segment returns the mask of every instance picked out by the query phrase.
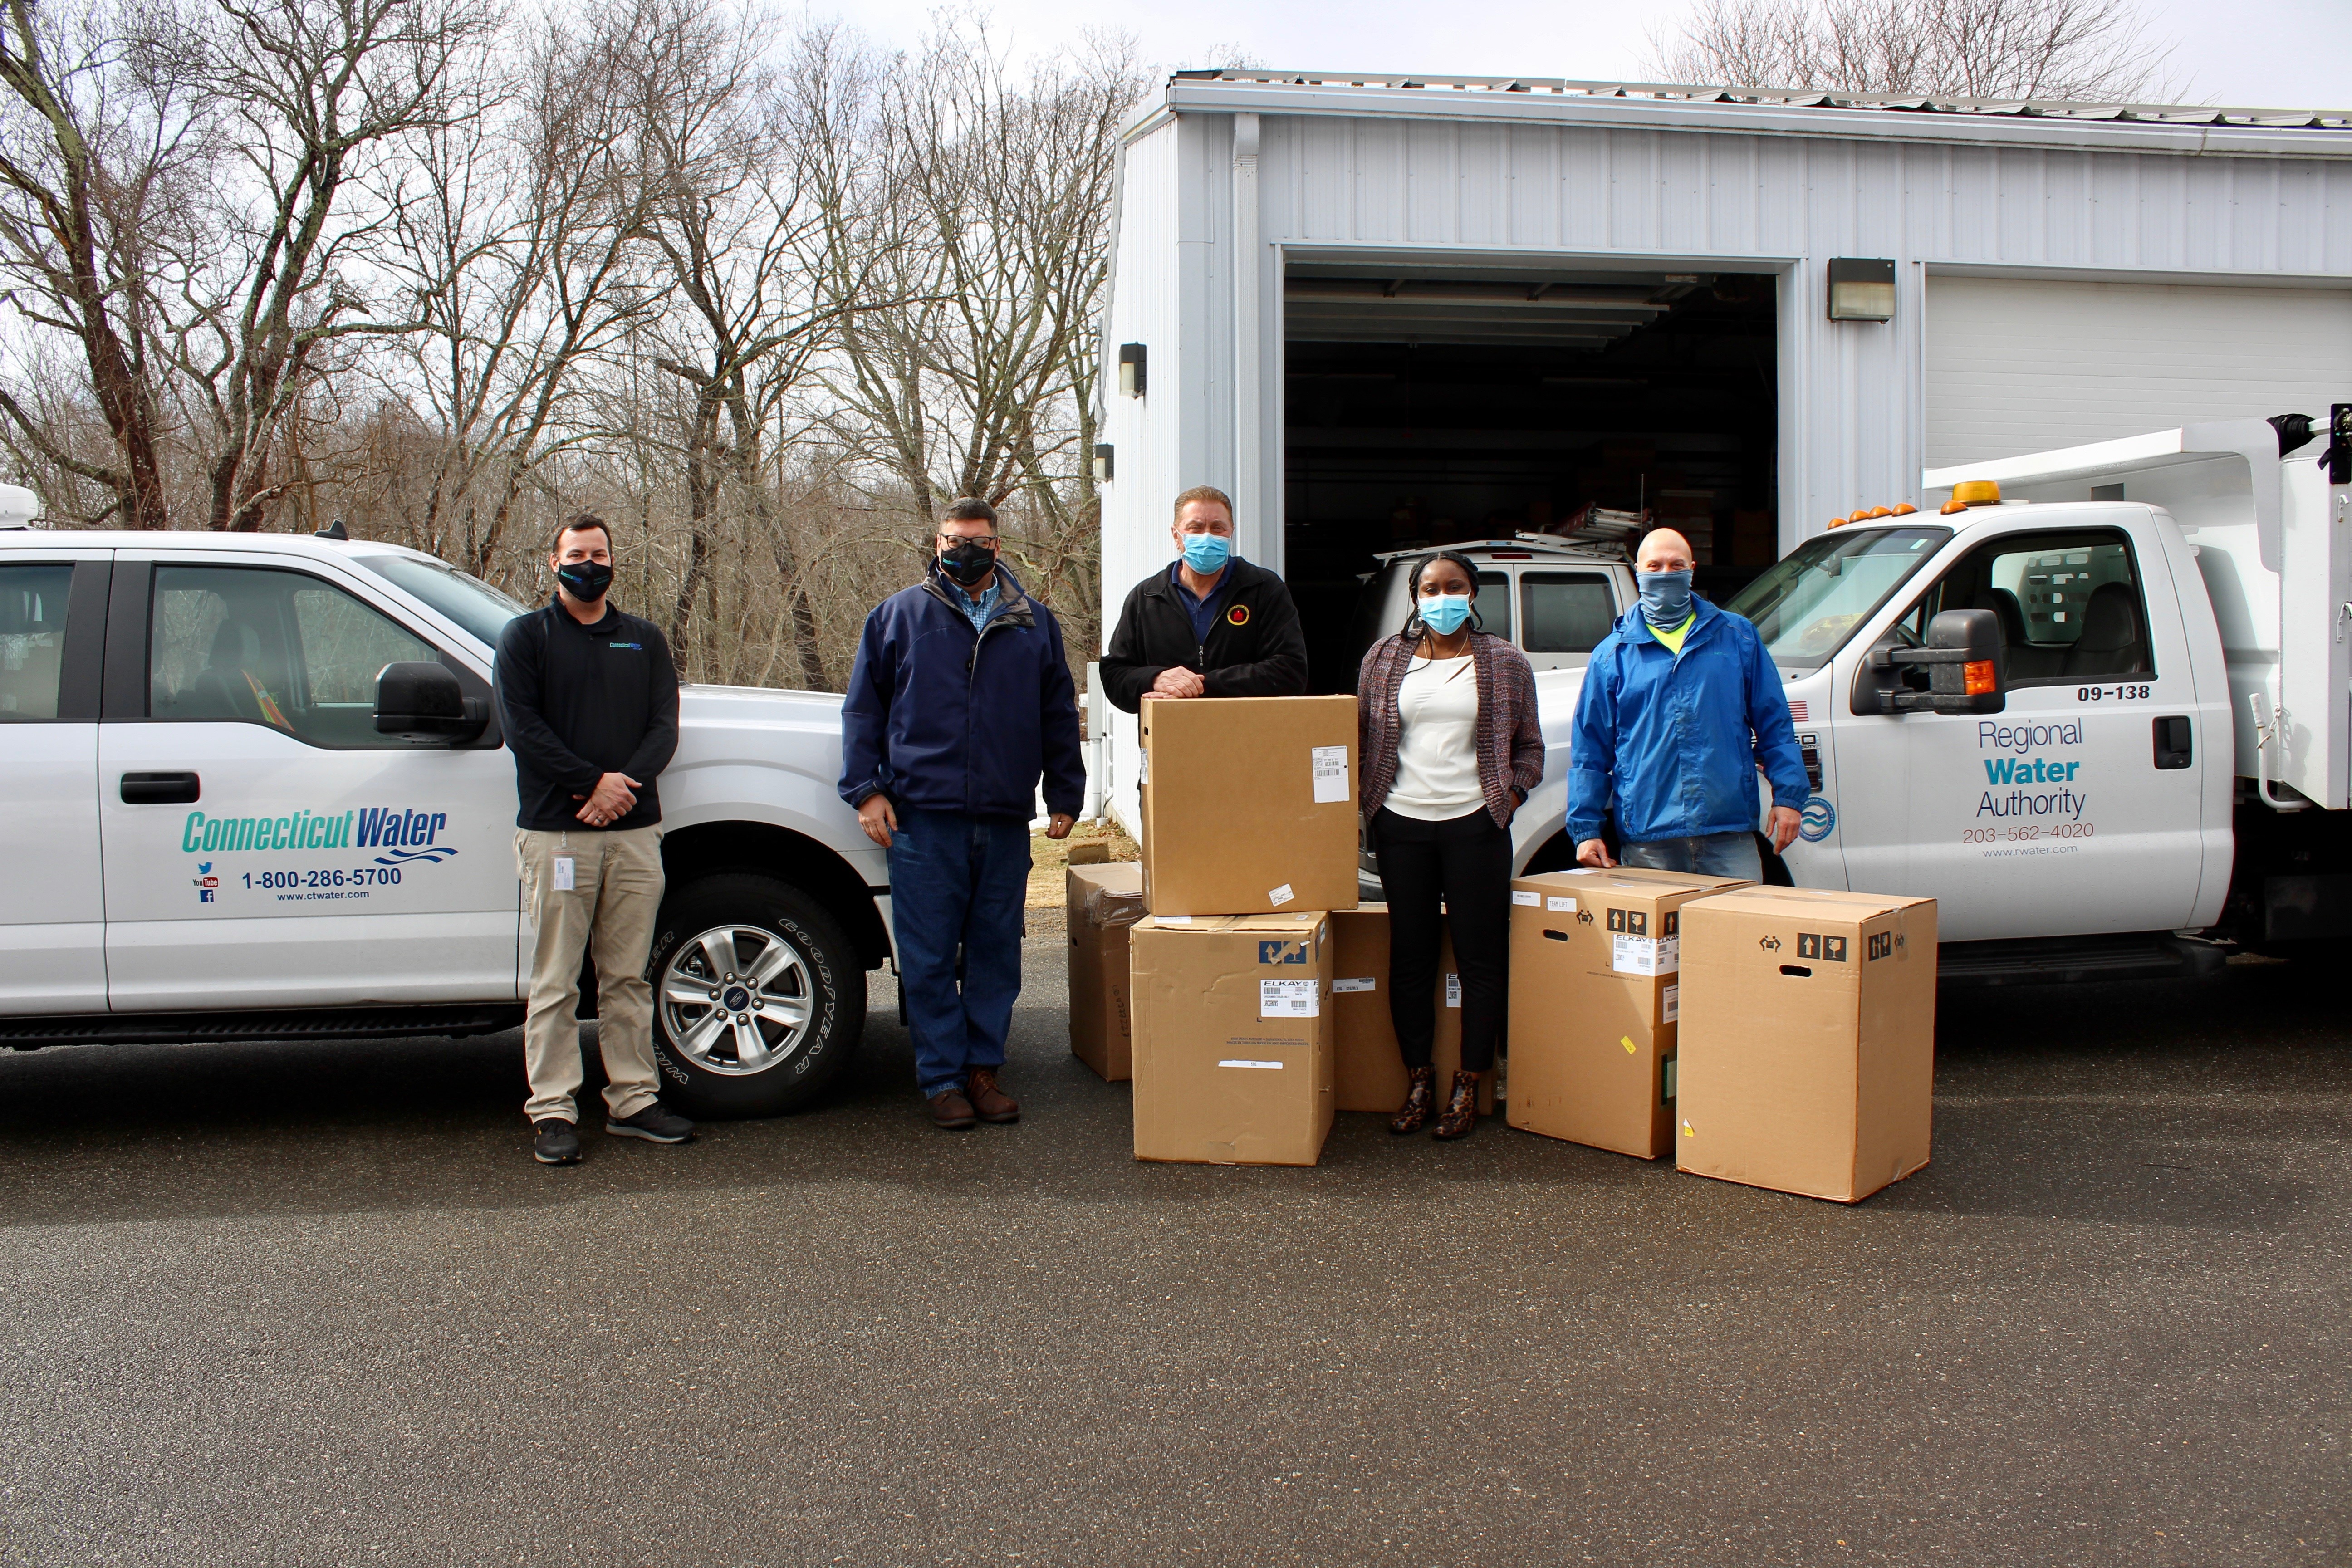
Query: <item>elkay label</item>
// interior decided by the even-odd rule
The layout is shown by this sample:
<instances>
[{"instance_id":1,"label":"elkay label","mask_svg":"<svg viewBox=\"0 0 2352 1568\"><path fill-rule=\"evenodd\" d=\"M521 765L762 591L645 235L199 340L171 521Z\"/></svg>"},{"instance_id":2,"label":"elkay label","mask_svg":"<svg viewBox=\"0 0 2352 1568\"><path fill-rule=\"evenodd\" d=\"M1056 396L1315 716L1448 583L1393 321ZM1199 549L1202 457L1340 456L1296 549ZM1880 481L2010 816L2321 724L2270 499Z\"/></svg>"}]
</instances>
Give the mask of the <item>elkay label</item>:
<instances>
[{"instance_id":1,"label":"elkay label","mask_svg":"<svg viewBox=\"0 0 2352 1568\"><path fill-rule=\"evenodd\" d=\"M1613 972L1651 977L1678 973L1679 937L1654 938L1619 933L1612 935L1612 967Z\"/></svg>"},{"instance_id":2,"label":"elkay label","mask_svg":"<svg viewBox=\"0 0 2352 1568\"><path fill-rule=\"evenodd\" d=\"M1260 983L1261 1001L1260 1018L1316 1017L1319 1013L1319 983L1312 978L1303 979L1262 979Z\"/></svg>"}]
</instances>

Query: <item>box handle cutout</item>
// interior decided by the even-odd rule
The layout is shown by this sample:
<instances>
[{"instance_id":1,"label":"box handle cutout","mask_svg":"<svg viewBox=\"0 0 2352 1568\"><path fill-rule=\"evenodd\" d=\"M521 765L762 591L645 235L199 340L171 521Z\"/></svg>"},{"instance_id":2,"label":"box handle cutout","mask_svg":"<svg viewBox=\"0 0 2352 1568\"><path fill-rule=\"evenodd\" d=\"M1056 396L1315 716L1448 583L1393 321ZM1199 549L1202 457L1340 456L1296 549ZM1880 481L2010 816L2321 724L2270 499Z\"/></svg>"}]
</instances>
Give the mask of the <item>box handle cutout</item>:
<instances>
[{"instance_id":1,"label":"box handle cutout","mask_svg":"<svg viewBox=\"0 0 2352 1568\"><path fill-rule=\"evenodd\" d=\"M1545 929L1542 933L1545 939L1566 942L1570 940L1569 934L1561 931L1550 929Z\"/></svg>"},{"instance_id":2,"label":"box handle cutout","mask_svg":"<svg viewBox=\"0 0 2352 1568\"><path fill-rule=\"evenodd\" d=\"M1784 964L1779 967L1781 974L1802 977L1810 977L1812 973L1811 967L1791 964Z\"/></svg>"}]
</instances>

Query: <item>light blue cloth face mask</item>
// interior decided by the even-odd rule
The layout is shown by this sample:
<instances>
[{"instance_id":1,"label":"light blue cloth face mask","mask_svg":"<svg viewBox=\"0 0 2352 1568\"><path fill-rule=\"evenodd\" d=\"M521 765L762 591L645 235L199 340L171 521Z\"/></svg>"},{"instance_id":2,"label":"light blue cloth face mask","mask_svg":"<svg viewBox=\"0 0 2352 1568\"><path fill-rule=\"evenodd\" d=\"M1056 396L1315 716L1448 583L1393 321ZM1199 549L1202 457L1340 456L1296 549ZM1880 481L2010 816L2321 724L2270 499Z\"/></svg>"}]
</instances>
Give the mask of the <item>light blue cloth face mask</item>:
<instances>
[{"instance_id":1,"label":"light blue cloth face mask","mask_svg":"<svg viewBox=\"0 0 2352 1568\"><path fill-rule=\"evenodd\" d=\"M1424 626L1439 636L1450 636L1463 626L1469 615L1470 598L1467 595L1434 595L1421 598L1418 603L1418 612Z\"/></svg>"},{"instance_id":2,"label":"light blue cloth face mask","mask_svg":"<svg viewBox=\"0 0 2352 1568\"><path fill-rule=\"evenodd\" d=\"M1186 564L1194 572L1203 575L1213 574L1223 569L1232 552L1230 538L1211 533L1186 533L1182 540L1182 554Z\"/></svg>"}]
</instances>

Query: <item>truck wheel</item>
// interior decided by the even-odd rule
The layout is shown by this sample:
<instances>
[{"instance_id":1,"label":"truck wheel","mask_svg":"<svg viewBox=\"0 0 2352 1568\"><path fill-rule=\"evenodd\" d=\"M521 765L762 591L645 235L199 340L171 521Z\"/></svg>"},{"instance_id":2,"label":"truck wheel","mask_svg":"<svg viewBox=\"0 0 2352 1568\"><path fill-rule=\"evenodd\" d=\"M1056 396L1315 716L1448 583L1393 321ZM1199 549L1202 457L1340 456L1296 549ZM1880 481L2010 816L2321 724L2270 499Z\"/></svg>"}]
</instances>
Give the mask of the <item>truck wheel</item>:
<instances>
[{"instance_id":1,"label":"truck wheel","mask_svg":"<svg viewBox=\"0 0 2352 1568\"><path fill-rule=\"evenodd\" d=\"M859 1043L866 1009L866 974L835 918L800 890L768 876L730 873L702 877L667 893L658 916L649 964L655 1016L654 1044L665 1097L690 1116L712 1119L771 1116L800 1109L814 1100L841 1070Z\"/></svg>"}]
</instances>

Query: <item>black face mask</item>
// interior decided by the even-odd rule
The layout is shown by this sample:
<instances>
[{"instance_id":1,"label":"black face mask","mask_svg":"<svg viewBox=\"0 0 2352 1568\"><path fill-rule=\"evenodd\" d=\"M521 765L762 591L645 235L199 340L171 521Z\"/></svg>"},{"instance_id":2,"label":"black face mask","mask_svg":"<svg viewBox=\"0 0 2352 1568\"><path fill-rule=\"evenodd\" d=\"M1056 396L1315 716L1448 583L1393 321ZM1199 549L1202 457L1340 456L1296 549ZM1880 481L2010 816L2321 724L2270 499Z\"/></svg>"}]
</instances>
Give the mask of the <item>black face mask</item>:
<instances>
[{"instance_id":1,"label":"black face mask","mask_svg":"<svg viewBox=\"0 0 2352 1568\"><path fill-rule=\"evenodd\" d=\"M938 558L941 570L962 587L971 588L991 574L995 567L996 556L993 551L973 542L964 542L940 552Z\"/></svg>"},{"instance_id":2,"label":"black face mask","mask_svg":"<svg viewBox=\"0 0 2352 1568\"><path fill-rule=\"evenodd\" d=\"M613 580L614 573L610 564L590 561L564 564L556 571L558 580L574 599L584 604L593 603L604 596Z\"/></svg>"}]
</instances>

